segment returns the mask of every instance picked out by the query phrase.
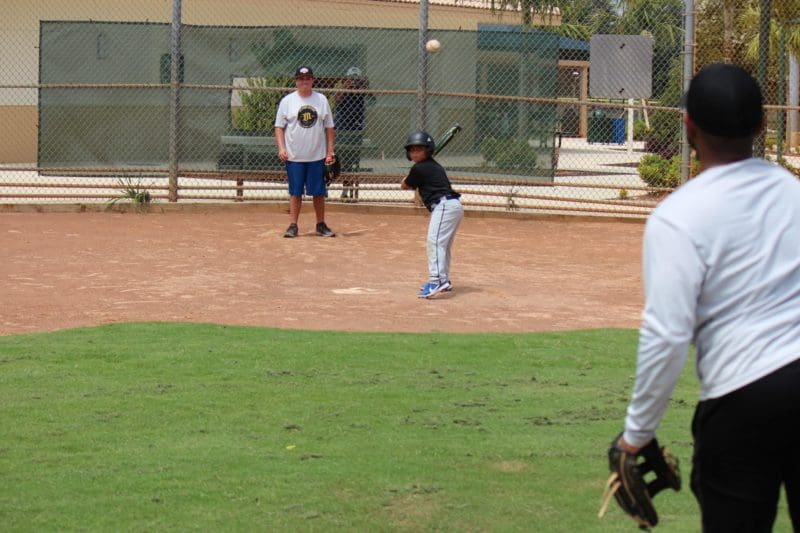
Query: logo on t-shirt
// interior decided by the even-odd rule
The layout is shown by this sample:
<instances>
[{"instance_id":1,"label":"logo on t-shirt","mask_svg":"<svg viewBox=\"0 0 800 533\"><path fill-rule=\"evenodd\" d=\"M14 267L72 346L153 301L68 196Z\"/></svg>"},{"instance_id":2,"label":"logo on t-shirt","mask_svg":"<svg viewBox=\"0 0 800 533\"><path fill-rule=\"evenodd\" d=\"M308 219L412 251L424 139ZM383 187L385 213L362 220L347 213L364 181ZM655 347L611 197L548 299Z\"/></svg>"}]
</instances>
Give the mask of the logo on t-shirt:
<instances>
[{"instance_id":1,"label":"logo on t-shirt","mask_svg":"<svg viewBox=\"0 0 800 533\"><path fill-rule=\"evenodd\" d=\"M311 128L316 123L318 116L316 109L311 106L307 105L301 107L298 112L297 118L299 123L301 127L306 128Z\"/></svg>"}]
</instances>

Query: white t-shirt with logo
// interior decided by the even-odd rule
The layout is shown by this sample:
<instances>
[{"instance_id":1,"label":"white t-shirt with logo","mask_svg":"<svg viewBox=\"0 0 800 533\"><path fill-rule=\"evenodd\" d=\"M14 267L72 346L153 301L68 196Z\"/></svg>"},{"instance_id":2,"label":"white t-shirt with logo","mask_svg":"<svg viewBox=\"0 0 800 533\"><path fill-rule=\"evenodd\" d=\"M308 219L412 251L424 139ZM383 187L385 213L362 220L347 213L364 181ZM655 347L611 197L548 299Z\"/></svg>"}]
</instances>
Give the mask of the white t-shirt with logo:
<instances>
[{"instance_id":1,"label":"white t-shirt with logo","mask_svg":"<svg viewBox=\"0 0 800 533\"><path fill-rule=\"evenodd\" d=\"M285 129L285 141L289 160L296 162L307 162L323 160L326 155L326 136L325 129L334 127L333 117L326 97L320 93L313 91L311 95L307 97L300 96L297 90L282 98L279 104L275 121L275 127Z\"/></svg>"}]
</instances>

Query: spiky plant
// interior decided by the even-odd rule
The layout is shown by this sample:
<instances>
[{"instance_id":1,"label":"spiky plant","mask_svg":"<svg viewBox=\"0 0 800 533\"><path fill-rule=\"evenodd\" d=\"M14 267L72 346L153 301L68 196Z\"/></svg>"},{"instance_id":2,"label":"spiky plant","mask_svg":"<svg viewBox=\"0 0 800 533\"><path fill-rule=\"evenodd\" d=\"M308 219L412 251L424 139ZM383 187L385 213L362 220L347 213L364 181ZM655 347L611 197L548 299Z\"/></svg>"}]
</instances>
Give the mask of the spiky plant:
<instances>
[{"instance_id":1,"label":"spiky plant","mask_svg":"<svg viewBox=\"0 0 800 533\"><path fill-rule=\"evenodd\" d=\"M116 197L110 200L108 204L113 205L120 201L129 201L135 206L137 210L142 210L150 204L152 200L151 193L145 188L141 184L139 180L134 181L130 176L117 179L121 189L121 193Z\"/></svg>"}]
</instances>

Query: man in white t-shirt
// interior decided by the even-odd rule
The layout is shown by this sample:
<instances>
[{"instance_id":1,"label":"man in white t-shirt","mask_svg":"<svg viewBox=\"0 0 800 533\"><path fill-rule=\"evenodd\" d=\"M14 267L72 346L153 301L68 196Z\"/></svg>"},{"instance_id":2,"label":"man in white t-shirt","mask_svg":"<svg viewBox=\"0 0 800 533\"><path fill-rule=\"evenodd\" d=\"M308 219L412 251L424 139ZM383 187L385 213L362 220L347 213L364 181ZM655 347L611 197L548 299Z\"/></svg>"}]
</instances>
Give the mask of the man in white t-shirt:
<instances>
[{"instance_id":1,"label":"man in white t-shirt","mask_svg":"<svg viewBox=\"0 0 800 533\"><path fill-rule=\"evenodd\" d=\"M800 532L800 180L782 167L753 156L752 144L764 125L762 93L757 83L745 70L725 63L706 66L692 80L684 98L686 135L702 166L702 172L668 196L648 218L644 235L643 264L645 303L640 331L636 377L622 436L615 445L633 454L652 440L686 360L689 344L695 344L700 393L692 424L694 447L691 486L701 509L703 532L739 532L772 531L782 484L785 488L793 528Z\"/></svg>"},{"instance_id":2,"label":"man in white t-shirt","mask_svg":"<svg viewBox=\"0 0 800 533\"><path fill-rule=\"evenodd\" d=\"M316 219L316 234L325 237L334 237L335 233L325 224L325 199L327 191L324 176L324 164L333 161L335 136L333 118L326 96L312 90L314 79L312 68L300 65L295 72L295 83L297 90L283 97L279 104L274 125L279 157L286 165L288 181L290 216L290 224L283 237L292 238L298 235L298 221L302 203L303 194L312 196Z\"/></svg>"}]
</instances>

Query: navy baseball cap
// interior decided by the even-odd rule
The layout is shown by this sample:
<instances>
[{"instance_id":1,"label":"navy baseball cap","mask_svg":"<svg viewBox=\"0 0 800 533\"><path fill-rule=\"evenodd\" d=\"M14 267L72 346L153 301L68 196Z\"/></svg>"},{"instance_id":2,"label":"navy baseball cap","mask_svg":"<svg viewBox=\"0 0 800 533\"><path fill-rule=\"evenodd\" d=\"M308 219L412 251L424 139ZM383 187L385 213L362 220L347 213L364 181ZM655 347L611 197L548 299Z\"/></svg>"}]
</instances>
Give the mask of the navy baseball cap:
<instances>
[{"instance_id":1,"label":"navy baseball cap","mask_svg":"<svg viewBox=\"0 0 800 533\"><path fill-rule=\"evenodd\" d=\"M303 65L298 67L295 73L295 78L297 78L303 76L309 76L313 78L313 72L311 68L311 67Z\"/></svg>"},{"instance_id":2,"label":"navy baseball cap","mask_svg":"<svg viewBox=\"0 0 800 533\"><path fill-rule=\"evenodd\" d=\"M752 136L757 133L763 122L763 97L758 83L747 71L736 65L717 63L702 68L691 80L688 90L682 100L682 105L693 122L706 133L726 138L739 138Z\"/></svg>"}]
</instances>

